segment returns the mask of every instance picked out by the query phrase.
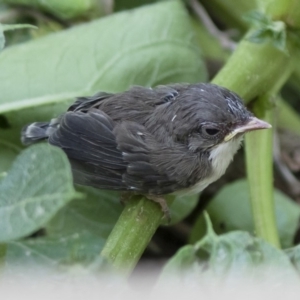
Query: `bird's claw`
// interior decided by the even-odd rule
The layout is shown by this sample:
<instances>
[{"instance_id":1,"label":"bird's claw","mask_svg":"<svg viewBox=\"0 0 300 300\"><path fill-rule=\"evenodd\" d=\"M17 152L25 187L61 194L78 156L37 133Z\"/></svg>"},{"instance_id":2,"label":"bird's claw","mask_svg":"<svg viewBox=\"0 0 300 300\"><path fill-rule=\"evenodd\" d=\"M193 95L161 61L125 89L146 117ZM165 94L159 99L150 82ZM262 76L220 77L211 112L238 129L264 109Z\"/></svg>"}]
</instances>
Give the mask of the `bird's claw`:
<instances>
[{"instance_id":1,"label":"bird's claw","mask_svg":"<svg viewBox=\"0 0 300 300\"><path fill-rule=\"evenodd\" d=\"M148 199L159 204L164 215L165 220L166 218L167 224L170 224L171 220L171 216L169 208L167 203L164 197L160 196L152 195L146 195L147 199Z\"/></svg>"}]
</instances>

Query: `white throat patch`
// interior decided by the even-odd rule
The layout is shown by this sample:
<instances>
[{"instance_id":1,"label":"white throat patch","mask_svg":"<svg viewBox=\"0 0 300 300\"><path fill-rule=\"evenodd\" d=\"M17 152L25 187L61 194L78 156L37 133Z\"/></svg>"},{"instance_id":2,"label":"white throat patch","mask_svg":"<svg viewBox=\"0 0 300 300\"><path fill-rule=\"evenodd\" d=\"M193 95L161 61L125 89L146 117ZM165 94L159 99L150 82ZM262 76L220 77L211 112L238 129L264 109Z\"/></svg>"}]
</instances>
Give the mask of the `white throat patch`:
<instances>
[{"instance_id":1,"label":"white throat patch","mask_svg":"<svg viewBox=\"0 0 300 300\"><path fill-rule=\"evenodd\" d=\"M210 184L220 178L225 172L228 166L232 160L235 154L240 147L241 143L243 139L243 135L241 137L233 139L227 142L224 142L215 147L211 152L209 158L212 164L212 172L211 176L200 181L193 186L192 187L175 192L174 194L179 195L184 195L195 194L200 192L204 189Z\"/></svg>"},{"instance_id":2,"label":"white throat patch","mask_svg":"<svg viewBox=\"0 0 300 300\"><path fill-rule=\"evenodd\" d=\"M213 172L214 176L216 176L216 180L224 174L230 162L232 161L233 157L239 148L243 139L243 136L242 136L238 138L235 138L227 142L222 143L215 147L211 152L209 158L211 160L212 164Z\"/></svg>"}]
</instances>

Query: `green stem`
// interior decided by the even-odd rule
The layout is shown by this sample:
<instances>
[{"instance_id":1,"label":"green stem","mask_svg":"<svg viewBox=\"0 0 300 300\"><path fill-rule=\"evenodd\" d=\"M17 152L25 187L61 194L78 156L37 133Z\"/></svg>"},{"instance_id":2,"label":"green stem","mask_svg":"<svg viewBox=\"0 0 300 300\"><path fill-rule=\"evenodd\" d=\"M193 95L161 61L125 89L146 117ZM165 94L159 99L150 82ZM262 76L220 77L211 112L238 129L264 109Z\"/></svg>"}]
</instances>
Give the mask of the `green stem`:
<instances>
[{"instance_id":1,"label":"green stem","mask_svg":"<svg viewBox=\"0 0 300 300\"><path fill-rule=\"evenodd\" d=\"M275 48L270 44L255 44L244 40L239 45L234 53L225 65L213 80L213 83L223 86L238 93L246 102L250 101L261 95L268 93L273 87L273 86L285 81L290 74L292 66L292 59L287 55ZM291 55L294 51L292 46L288 47Z\"/></svg>"},{"instance_id":2,"label":"green stem","mask_svg":"<svg viewBox=\"0 0 300 300\"><path fill-rule=\"evenodd\" d=\"M300 135L300 117L298 113L287 103L282 99L280 97L277 104L276 114L277 116L277 124L279 128L284 128L289 130L299 135Z\"/></svg>"},{"instance_id":3,"label":"green stem","mask_svg":"<svg viewBox=\"0 0 300 300\"><path fill-rule=\"evenodd\" d=\"M134 268L148 244L158 227L161 223L163 215L161 208L158 204L145 198L135 197L129 201L108 238L101 255L109 261L115 269L121 272L125 275L129 275ZM172 203L172 199L168 199L168 204Z\"/></svg>"},{"instance_id":4,"label":"green stem","mask_svg":"<svg viewBox=\"0 0 300 300\"><path fill-rule=\"evenodd\" d=\"M257 0L258 7L272 17L273 20L280 20L284 22L288 26L292 28L299 28L300 26L300 11L299 0Z\"/></svg>"},{"instance_id":5,"label":"green stem","mask_svg":"<svg viewBox=\"0 0 300 300\"><path fill-rule=\"evenodd\" d=\"M276 225L275 212L273 189L273 157L272 153L273 137L272 130L263 130L255 132L249 133L245 137L246 160L248 180L250 188L250 196L256 234L260 237L277 247L280 247L279 238ZM257 116L272 124L274 116L273 109L267 109L263 107L268 100L266 95L258 99L255 103L253 109Z\"/></svg>"}]
</instances>

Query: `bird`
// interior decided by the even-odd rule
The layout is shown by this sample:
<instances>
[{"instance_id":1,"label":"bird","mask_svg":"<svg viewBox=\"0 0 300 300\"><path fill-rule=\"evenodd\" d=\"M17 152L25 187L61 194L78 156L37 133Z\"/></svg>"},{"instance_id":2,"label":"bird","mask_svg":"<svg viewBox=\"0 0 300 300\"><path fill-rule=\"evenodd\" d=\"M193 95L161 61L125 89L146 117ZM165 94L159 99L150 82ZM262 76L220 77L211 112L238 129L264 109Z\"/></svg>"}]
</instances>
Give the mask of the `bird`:
<instances>
[{"instance_id":1,"label":"bird","mask_svg":"<svg viewBox=\"0 0 300 300\"><path fill-rule=\"evenodd\" d=\"M23 127L21 134L21 140L24 145L29 145L46 139L49 144L59 147L65 152L70 162L75 183L107 190L117 190L125 193L145 195L148 199L159 203L166 218L170 217L165 195L185 195L198 193L223 175L241 144L244 134L250 131L271 128L270 124L255 117L245 106L242 99L235 93L223 87L210 83L175 83L177 84L161 85L151 88L139 86L133 86L125 92L115 93L100 92L90 97L78 97L66 112L48 122L36 122Z\"/></svg>"}]
</instances>

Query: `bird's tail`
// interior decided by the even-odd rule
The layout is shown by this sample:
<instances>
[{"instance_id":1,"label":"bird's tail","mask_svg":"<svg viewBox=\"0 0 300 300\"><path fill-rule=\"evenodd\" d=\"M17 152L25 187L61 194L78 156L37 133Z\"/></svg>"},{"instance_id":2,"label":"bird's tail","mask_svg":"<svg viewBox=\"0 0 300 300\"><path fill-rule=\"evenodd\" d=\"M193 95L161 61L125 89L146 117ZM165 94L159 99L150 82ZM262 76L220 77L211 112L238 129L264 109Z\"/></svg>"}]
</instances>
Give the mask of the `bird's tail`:
<instances>
[{"instance_id":1,"label":"bird's tail","mask_svg":"<svg viewBox=\"0 0 300 300\"><path fill-rule=\"evenodd\" d=\"M23 128L21 134L21 142L25 145L29 145L48 138L58 127L59 123L57 119L53 119L49 122L36 122L28 125Z\"/></svg>"}]
</instances>

